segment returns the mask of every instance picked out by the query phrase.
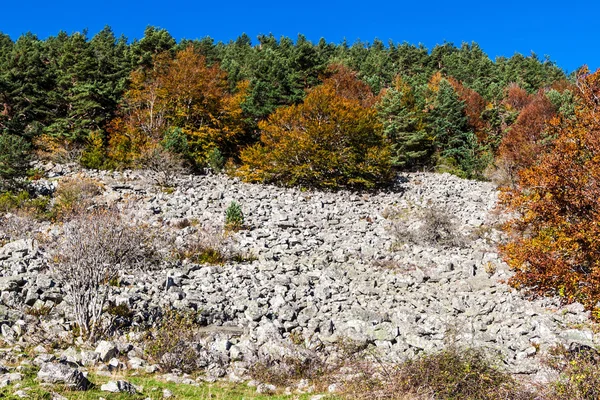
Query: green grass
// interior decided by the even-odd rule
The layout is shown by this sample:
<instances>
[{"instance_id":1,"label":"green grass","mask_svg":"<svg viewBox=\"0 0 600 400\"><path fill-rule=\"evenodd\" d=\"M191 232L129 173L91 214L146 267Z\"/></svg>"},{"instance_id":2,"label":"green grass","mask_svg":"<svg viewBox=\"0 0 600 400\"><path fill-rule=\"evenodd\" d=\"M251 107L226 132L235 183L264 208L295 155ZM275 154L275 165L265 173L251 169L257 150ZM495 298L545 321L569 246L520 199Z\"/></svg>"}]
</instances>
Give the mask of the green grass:
<instances>
[{"instance_id":1,"label":"green grass","mask_svg":"<svg viewBox=\"0 0 600 400\"><path fill-rule=\"evenodd\" d=\"M32 370L28 372L21 372L24 376L23 381L0 389L0 399L20 399L12 394L18 390L26 390L29 399L42 400L52 400L52 392L58 393L70 400L96 400L100 397L110 400L140 400L148 398L155 400L163 399L163 389L169 389L173 394L172 399L176 400L189 399L234 400L282 400L286 399L308 400L314 394L292 395L275 394L271 395L257 395L255 387L249 387L246 383L234 384L224 382L208 383L202 383L198 386L165 382L153 376L132 376L116 375L109 377L94 375L90 374L88 378L94 385L92 389L85 391L71 391L65 387L57 386L50 387L41 385L35 380L36 372ZM126 380L143 389L142 393L134 395L124 394L116 394L100 391L100 386L110 380L120 380Z\"/></svg>"}]
</instances>

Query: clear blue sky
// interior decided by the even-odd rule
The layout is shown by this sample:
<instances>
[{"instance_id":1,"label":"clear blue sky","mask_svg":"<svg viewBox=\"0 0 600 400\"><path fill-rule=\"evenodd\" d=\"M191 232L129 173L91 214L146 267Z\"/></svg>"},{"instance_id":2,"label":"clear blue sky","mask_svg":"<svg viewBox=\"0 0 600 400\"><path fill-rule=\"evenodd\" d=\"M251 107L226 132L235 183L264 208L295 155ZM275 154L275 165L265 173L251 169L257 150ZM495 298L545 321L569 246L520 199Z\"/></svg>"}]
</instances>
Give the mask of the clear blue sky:
<instances>
[{"instance_id":1,"label":"clear blue sky","mask_svg":"<svg viewBox=\"0 0 600 400\"><path fill-rule=\"evenodd\" d=\"M42 38L55 34L61 29L70 33L88 28L90 37L106 25L111 26L117 35L123 34L130 39L142 37L144 29L148 24L165 28L178 40L185 37L191 39L210 36L219 41L234 39L244 32L254 39L256 35L272 33L278 37L283 35L295 38L299 32L314 42L322 37L337 44L345 38L351 43L358 39L369 42L376 38L397 42L422 43L430 48L445 41L456 43L476 41L492 59L501 55L510 56L516 52L528 55L532 50L541 57L547 55L568 73L586 63L593 71L600 66L600 58L597 29L600 24L600 2L590 2L506 0L500 1L368 1L360 2L333 0L277 1L118 1L114 0L92 1L9 1L4 1L0 9L0 30L15 39L22 33L30 31Z\"/></svg>"}]
</instances>

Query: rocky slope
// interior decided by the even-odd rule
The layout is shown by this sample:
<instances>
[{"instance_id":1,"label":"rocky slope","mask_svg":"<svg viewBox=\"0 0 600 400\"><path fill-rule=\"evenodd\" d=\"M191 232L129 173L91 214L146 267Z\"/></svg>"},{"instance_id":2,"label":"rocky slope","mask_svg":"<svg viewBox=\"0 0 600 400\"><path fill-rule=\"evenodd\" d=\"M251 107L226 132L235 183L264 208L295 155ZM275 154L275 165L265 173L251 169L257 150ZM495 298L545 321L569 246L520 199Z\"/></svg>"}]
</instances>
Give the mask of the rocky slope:
<instances>
[{"instance_id":1,"label":"rocky slope","mask_svg":"<svg viewBox=\"0 0 600 400\"><path fill-rule=\"evenodd\" d=\"M532 374L545 378L541 363L544 353L557 343L596 345L600 337L587 327L587 315L579 304L561 308L552 299L530 301L503 282L510 274L496 252L498 215L495 211L498 194L493 184L463 180L447 174L414 173L401 176L394 190L370 193L332 193L247 184L222 176L187 176L176 179L172 194L156 189L148 172L102 172L86 171L82 173L104 183L103 202L120 205L130 217L156 227L175 231L179 242L200 225L212 233L223 226L225 209L235 200L243 209L246 227L222 243L256 259L215 265L199 265L188 262L167 263L161 269L125 275L111 297L115 303L128 305L135 313L134 325L150 324L158 309L169 308L198 311L206 330L207 369L216 378L236 369L242 370L260 356L281 357L290 351L290 337L307 349L329 349L327 357L336 358L335 346L349 340L376 353L380 360L394 362L452 345L490 349L510 372ZM61 292L46 269L45 252L34 240L24 239L0 247L0 298L5 306L2 333L7 341L18 342L28 331L24 310L52 305L57 316L43 324L58 336L67 334L70 317ZM145 364L134 334L128 337L132 344L117 348L141 367ZM450 237L431 237L431 232L423 234L428 218L435 218ZM51 191L65 172L53 169L55 177L37 185ZM45 232L51 236L56 230L46 225ZM80 353L74 359L81 363Z\"/></svg>"}]
</instances>

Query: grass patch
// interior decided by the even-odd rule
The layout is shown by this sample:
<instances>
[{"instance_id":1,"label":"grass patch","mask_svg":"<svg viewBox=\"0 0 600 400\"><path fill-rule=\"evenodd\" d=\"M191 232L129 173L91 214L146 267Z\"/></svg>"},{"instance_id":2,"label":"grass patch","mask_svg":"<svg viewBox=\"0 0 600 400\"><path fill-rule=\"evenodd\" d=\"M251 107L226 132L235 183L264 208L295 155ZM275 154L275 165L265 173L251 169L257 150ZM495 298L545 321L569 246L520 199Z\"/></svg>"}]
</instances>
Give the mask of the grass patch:
<instances>
[{"instance_id":1,"label":"grass patch","mask_svg":"<svg viewBox=\"0 0 600 400\"><path fill-rule=\"evenodd\" d=\"M11 399L19 399L13 394L18 390L24 390L27 394L29 399L38 400L51 400L54 392L71 400L98 400L101 396L107 400L140 400L149 398L153 400L163 399L163 390L166 389L172 392L174 400L195 399L228 400L283 400L291 399L308 400L313 395L285 395L281 394L263 395L256 393L256 388L247 386L247 384L233 384L222 382L212 383L201 383L197 385L179 384L164 381L152 376L119 376L107 377L90 374L87 378L95 385L89 391L72 391L59 385L53 386L42 386L35 380L36 374L33 370L26 374L18 387L13 384L0 389L0 398ZM126 380L137 386L142 388L142 392L134 395L104 392L100 390L101 385L109 381L119 379Z\"/></svg>"}]
</instances>

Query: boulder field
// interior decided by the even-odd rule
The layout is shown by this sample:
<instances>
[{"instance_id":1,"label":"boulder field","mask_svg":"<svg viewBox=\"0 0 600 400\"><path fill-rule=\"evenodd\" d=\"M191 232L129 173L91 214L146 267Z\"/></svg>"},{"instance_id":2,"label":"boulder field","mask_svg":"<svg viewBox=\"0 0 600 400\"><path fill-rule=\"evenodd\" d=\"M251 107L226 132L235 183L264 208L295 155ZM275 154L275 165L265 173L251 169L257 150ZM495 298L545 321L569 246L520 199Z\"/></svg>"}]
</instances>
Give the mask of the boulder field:
<instances>
[{"instance_id":1,"label":"boulder field","mask_svg":"<svg viewBox=\"0 0 600 400\"><path fill-rule=\"evenodd\" d=\"M66 171L48 167L51 178L35 184L44 191L51 193L62 178L76 174L100 181L104 190L98 201L120 206L127 217L150 226L158 232L169 230L176 244L201 227L207 235L220 235L227 207L235 200L244 213L244 229L226 235L215 243L244 256L215 266L172 260L150 270L127 272L112 290L110 302L130 307L132 332L111 338L107 345L114 355L90 357L96 362L108 361L117 354L128 355L136 369L146 365L137 329L154 324L160 309L195 311L206 335L201 344L206 351L206 373L220 377L265 356L275 359L288 353L293 346L324 352L329 359L339 357L335 349L349 340L384 362L396 362L451 346L488 349L506 370L544 380L543 356L552 346L578 344L595 346L600 340L588 324L588 315L579 304L561 307L556 299L530 299L504 282L512 275L498 255L497 246L503 238L499 226L505 216L497 210L498 192L492 183L464 180L448 174L414 173L402 174L394 188L370 192L328 192L243 183L223 175L181 176L172 183L172 190L159 190L152 182L151 172ZM3 337L10 343L22 343L33 330L30 326L27 309L52 308L51 315L39 323L59 338L68 334L71 319L64 294L48 270L46 248L30 235L0 247L0 293ZM59 230L48 224L38 228L51 239ZM83 352L69 355L73 361L82 364ZM445 241L434 235L437 229L445 229Z\"/></svg>"}]
</instances>

